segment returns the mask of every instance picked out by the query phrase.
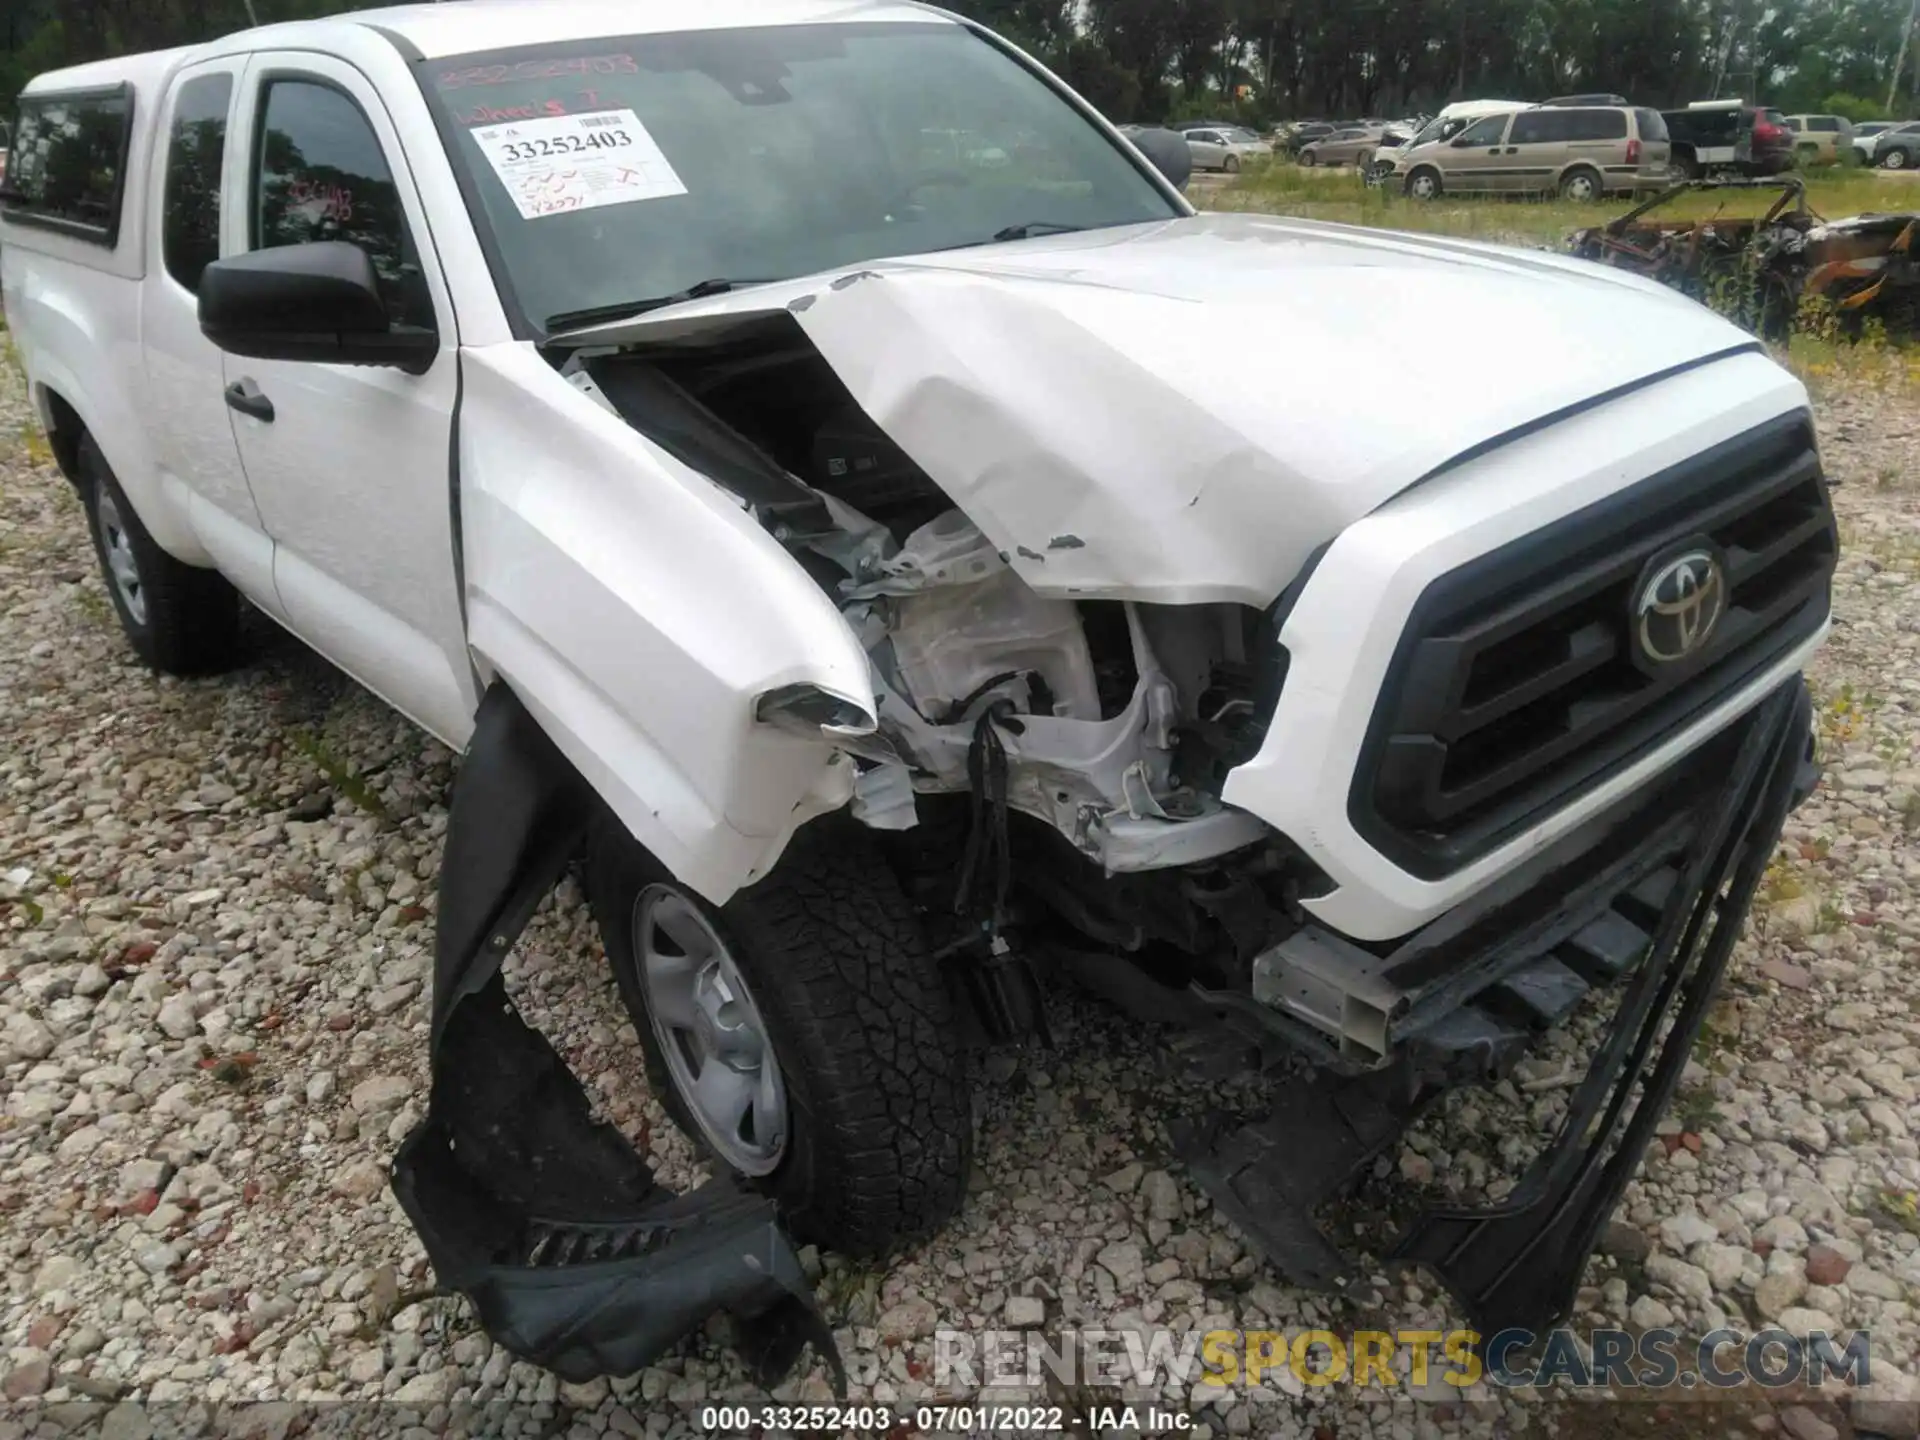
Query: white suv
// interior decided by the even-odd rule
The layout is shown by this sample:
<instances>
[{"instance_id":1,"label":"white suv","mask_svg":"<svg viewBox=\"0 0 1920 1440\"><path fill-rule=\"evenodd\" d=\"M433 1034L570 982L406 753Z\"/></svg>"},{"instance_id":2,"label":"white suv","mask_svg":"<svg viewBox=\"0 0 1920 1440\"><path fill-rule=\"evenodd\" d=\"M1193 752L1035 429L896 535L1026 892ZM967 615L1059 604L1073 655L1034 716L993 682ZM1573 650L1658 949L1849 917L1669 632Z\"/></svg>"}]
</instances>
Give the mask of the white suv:
<instances>
[{"instance_id":1,"label":"white suv","mask_svg":"<svg viewBox=\"0 0 1920 1440\"><path fill-rule=\"evenodd\" d=\"M1445 1086L1494 1079L1594 985L1628 988L1561 1140L1499 1211L1426 1214L1395 1252L1431 1265L1485 1325L1542 1324L1567 1307L1584 1256L1670 1091L1787 806L1810 784L1803 665L1826 633L1835 537L1804 392L1749 336L1657 284L1567 259L1277 218L1193 213L1185 144L1161 132L1128 141L1036 63L974 24L899 0L628 4L482 0L351 14L38 77L25 91L0 230L5 309L55 454L83 499L130 644L160 670L209 672L233 661L242 597L467 756L455 787L439 899L431 1103L394 1176L436 1267L507 1345L572 1377L635 1368L721 1305L772 1369L820 1329L786 1234L876 1253L940 1223L964 1201L972 1144L966 1041L1045 1032L1045 988L1064 971L1232 1066L1280 1041L1314 1061L1251 1126L1195 1116L1182 1154L1224 1211L1295 1280L1333 1284L1344 1266L1309 1214ZM667 1194L508 1000L498 967L533 907L577 862L657 1086L721 1176L694 1197ZM1455 337L1450 379L1402 393L1388 421L1351 377L1392 362L1413 334Z\"/></svg>"}]
</instances>

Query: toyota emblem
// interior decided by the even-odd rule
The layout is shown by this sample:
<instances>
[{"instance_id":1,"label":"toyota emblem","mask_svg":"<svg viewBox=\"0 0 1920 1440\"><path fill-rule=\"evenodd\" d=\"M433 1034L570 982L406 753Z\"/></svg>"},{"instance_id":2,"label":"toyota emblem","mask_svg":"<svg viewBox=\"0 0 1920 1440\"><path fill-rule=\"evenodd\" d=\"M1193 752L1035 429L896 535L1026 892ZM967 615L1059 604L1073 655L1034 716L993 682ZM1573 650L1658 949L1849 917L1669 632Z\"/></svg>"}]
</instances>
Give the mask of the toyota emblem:
<instances>
[{"instance_id":1,"label":"toyota emblem","mask_svg":"<svg viewBox=\"0 0 1920 1440\"><path fill-rule=\"evenodd\" d=\"M1644 573L1634 604L1634 634L1641 657L1659 667L1693 659L1707 646L1724 612L1727 598L1724 567L1716 551L1698 544L1668 558L1657 558Z\"/></svg>"}]
</instances>

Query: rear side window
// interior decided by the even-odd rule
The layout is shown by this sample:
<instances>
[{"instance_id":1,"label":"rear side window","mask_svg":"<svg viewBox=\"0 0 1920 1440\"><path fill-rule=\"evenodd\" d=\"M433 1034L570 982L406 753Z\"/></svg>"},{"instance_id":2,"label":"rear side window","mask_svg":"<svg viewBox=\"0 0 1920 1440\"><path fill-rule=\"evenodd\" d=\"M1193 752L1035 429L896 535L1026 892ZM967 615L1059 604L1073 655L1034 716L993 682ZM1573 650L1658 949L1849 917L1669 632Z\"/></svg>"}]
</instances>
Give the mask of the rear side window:
<instances>
[{"instance_id":1,"label":"rear side window","mask_svg":"<svg viewBox=\"0 0 1920 1440\"><path fill-rule=\"evenodd\" d=\"M1541 109L1521 113L1515 116L1509 140L1512 144L1547 143L1567 139L1567 112L1557 109Z\"/></svg>"},{"instance_id":2,"label":"rear side window","mask_svg":"<svg viewBox=\"0 0 1920 1440\"><path fill-rule=\"evenodd\" d=\"M4 187L0 192L8 219L54 229L111 247L118 238L134 97L128 85L107 88L23 97Z\"/></svg>"},{"instance_id":3,"label":"rear side window","mask_svg":"<svg viewBox=\"0 0 1920 1440\"><path fill-rule=\"evenodd\" d=\"M1815 117L1808 122L1809 131L1825 133L1837 133L1840 128L1840 122L1832 117Z\"/></svg>"},{"instance_id":4,"label":"rear side window","mask_svg":"<svg viewBox=\"0 0 1920 1440\"><path fill-rule=\"evenodd\" d=\"M169 140L163 207L163 262L169 274L189 292L197 292L203 270L219 257L222 168L233 83L231 74L219 73L188 80L178 91Z\"/></svg>"},{"instance_id":5,"label":"rear side window","mask_svg":"<svg viewBox=\"0 0 1920 1440\"><path fill-rule=\"evenodd\" d=\"M340 90L320 81L272 80L267 86L255 160L253 245L261 249L323 241L355 243L369 255L391 320L430 329L434 324L432 304L393 178L376 134L356 102Z\"/></svg>"},{"instance_id":6,"label":"rear side window","mask_svg":"<svg viewBox=\"0 0 1920 1440\"><path fill-rule=\"evenodd\" d=\"M1567 128L1566 138L1571 141L1598 141L1624 139L1627 135L1626 113L1617 109L1593 109L1589 110L1570 110L1565 113Z\"/></svg>"},{"instance_id":7,"label":"rear side window","mask_svg":"<svg viewBox=\"0 0 1920 1440\"><path fill-rule=\"evenodd\" d=\"M1638 109L1634 112L1640 140L1647 143L1664 143L1671 139L1664 119L1660 113L1647 109Z\"/></svg>"}]
</instances>

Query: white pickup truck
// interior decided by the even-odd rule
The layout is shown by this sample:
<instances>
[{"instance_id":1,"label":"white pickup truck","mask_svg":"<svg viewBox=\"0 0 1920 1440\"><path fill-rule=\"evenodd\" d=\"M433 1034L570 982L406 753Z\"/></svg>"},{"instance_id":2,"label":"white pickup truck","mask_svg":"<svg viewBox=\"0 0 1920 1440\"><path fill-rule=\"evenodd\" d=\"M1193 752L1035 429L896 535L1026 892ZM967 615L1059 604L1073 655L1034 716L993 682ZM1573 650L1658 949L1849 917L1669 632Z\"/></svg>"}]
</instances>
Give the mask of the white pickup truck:
<instances>
[{"instance_id":1,"label":"white pickup truck","mask_svg":"<svg viewBox=\"0 0 1920 1440\"><path fill-rule=\"evenodd\" d=\"M778 1371L821 1329L787 1235L874 1252L938 1224L964 1201L972 1143L967 1041L1045 1034L1046 987L1067 975L1152 1022L1189 1028L1188 1053L1228 1069L1297 1053L1264 1121L1199 1116L1176 1131L1190 1173L1290 1278L1333 1286L1347 1267L1311 1216L1446 1086L1492 1080L1596 986L1619 987L1618 1009L1557 1139L1498 1209L1425 1213L1392 1253L1432 1267L1487 1329L1553 1319L1661 1113L1788 807L1813 784L1803 665L1825 635L1837 541L1804 390L1747 335L1657 284L1548 255L1259 216L1197 215L1183 197L1185 147L1151 131L1129 142L1034 61L968 21L899 0L715 0L707 5L465 0L283 26L38 77L24 93L0 220L5 309L55 456L85 502L112 598L134 649L159 670L206 673L233 659L242 596L467 757L454 790L439 900L431 1109L396 1161L395 1184L444 1282L467 1292L503 1343L572 1377L634 1367L724 1304L763 1367ZM666 1193L509 1000L498 967L534 907L569 863L579 865L656 1084L717 1171L694 1196ZM1353 379L1439 333L1458 363L1383 412Z\"/></svg>"}]
</instances>

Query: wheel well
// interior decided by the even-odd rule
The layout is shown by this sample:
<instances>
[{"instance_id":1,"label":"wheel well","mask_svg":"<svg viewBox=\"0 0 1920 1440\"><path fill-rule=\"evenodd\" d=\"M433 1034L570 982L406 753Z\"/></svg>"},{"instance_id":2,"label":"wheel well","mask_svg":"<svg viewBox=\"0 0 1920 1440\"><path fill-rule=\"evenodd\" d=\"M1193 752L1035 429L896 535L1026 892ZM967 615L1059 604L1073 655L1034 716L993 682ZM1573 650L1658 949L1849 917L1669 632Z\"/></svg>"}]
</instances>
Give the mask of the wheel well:
<instances>
[{"instance_id":1,"label":"wheel well","mask_svg":"<svg viewBox=\"0 0 1920 1440\"><path fill-rule=\"evenodd\" d=\"M78 451L87 428L73 407L57 391L45 388L46 408L49 421L48 439L55 460L63 475L77 487L80 483Z\"/></svg>"}]
</instances>

